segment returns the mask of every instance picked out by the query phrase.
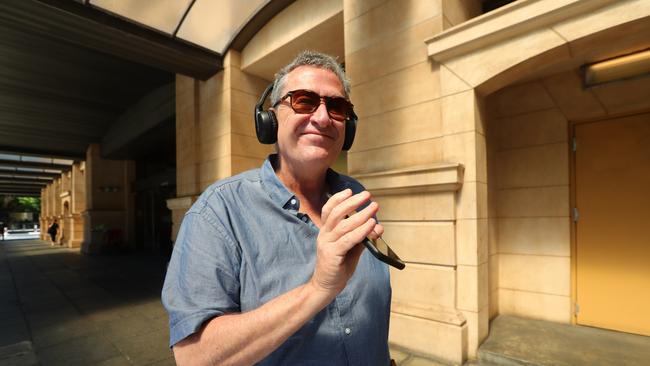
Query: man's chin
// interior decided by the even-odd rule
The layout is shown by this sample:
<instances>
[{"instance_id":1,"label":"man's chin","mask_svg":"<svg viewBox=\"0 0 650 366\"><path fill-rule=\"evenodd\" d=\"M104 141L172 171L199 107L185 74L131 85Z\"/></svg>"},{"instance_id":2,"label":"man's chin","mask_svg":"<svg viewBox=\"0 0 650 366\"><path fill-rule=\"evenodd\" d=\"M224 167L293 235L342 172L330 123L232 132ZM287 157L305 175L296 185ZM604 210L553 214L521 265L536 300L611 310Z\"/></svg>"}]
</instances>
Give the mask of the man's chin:
<instances>
[{"instance_id":1,"label":"man's chin","mask_svg":"<svg viewBox=\"0 0 650 366\"><path fill-rule=\"evenodd\" d=\"M302 162L308 162L313 164L317 164L322 163L329 165L339 156L340 150L337 151L330 146L326 147L315 145L309 145L311 146L306 146L300 149L301 153L300 154Z\"/></svg>"}]
</instances>

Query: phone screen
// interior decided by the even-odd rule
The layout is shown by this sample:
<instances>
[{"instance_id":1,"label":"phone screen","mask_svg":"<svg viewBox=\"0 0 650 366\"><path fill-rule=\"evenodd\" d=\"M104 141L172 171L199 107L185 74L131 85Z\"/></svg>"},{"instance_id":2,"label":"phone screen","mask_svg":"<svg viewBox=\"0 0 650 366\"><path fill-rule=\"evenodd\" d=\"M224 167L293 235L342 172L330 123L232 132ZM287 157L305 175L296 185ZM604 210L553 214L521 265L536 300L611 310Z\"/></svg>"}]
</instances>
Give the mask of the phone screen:
<instances>
[{"instance_id":1,"label":"phone screen","mask_svg":"<svg viewBox=\"0 0 650 366\"><path fill-rule=\"evenodd\" d=\"M381 261L386 263L400 270L405 269L405 264L390 247L383 238L380 237L374 242L367 238L363 242L366 247L375 257Z\"/></svg>"}]
</instances>

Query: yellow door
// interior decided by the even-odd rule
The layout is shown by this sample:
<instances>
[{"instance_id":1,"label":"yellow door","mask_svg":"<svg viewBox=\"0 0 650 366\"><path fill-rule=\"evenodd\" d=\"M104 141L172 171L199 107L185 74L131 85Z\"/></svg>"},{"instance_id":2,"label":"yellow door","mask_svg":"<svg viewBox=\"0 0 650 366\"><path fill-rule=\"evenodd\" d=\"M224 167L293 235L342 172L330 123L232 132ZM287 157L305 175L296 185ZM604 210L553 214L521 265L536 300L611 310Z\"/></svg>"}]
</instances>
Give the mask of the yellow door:
<instances>
[{"instance_id":1,"label":"yellow door","mask_svg":"<svg viewBox=\"0 0 650 366\"><path fill-rule=\"evenodd\" d=\"M576 227L576 268L577 322L581 324L650 336L650 114L641 114L609 120L575 125L576 149L575 155L576 201L578 216Z\"/></svg>"}]
</instances>

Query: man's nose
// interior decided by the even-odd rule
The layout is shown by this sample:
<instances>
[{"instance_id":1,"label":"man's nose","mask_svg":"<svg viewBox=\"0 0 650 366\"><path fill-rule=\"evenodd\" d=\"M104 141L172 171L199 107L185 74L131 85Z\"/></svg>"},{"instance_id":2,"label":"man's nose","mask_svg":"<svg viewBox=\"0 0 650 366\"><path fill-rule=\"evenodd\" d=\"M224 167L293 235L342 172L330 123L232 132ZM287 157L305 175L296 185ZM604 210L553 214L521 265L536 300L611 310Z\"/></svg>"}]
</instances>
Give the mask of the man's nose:
<instances>
[{"instance_id":1,"label":"man's nose","mask_svg":"<svg viewBox=\"0 0 650 366\"><path fill-rule=\"evenodd\" d=\"M326 107L325 103L321 101L321 102L318 108L312 113L311 120L315 123L319 125L320 127L324 127L328 126L331 122L331 120Z\"/></svg>"}]
</instances>

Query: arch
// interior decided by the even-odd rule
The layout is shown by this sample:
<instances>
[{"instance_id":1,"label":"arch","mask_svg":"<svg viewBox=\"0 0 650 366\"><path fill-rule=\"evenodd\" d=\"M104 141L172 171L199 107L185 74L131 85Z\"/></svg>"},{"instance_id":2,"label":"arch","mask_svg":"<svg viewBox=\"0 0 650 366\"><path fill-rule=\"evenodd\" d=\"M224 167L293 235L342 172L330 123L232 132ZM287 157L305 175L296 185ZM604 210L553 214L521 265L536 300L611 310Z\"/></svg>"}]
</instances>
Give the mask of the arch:
<instances>
[{"instance_id":1,"label":"arch","mask_svg":"<svg viewBox=\"0 0 650 366\"><path fill-rule=\"evenodd\" d=\"M443 126L469 126L471 141L465 152L471 159L466 171L466 179L468 172L482 182L482 191L471 192L466 181L461 192L469 192L475 197L476 206L485 209L484 239L478 238L471 244L488 255L487 282L482 274L457 284L459 291L476 288L476 282L487 303L487 316L482 310L477 313L478 318L485 316L483 325L469 324L469 356L473 357L475 350L487 334L489 326L486 318L496 316L501 311L564 322L570 322L570 269L567 258L554 272L564 281L559 285L552 304L522 296L512 296L512 283L499 283L504 278L513 278L502 273L523 262L504 261L499 251L502 237L492 235L503 228L497 206L503 211L511 207L528 207L518 194L522 194L521 181L516 181L517 192L497 197L497 180L504 181L502 171L512 172L516 169L495 169L505 159L516 163L532 161L525 156L501 154L502 160L496 158L499 146L496 142L508 135L519 144L527 134L514 130L501 134L502 130L495 130L492 116L495 105L486 97L505 87L516 84L509 95L519 96L519 84L572 70L572 82L579 79L576 70L582 65L650 47L650 41L646 36L650 31L650 2L639 0L620 1L602 0L565 0L554 2L539 0L529 0L516 2L452 28L426 41L429 56L435 70L439 70L441 102L449 108L441 114ZM552 157L562 156L569 149L564 126L566 118L554 108L551 112L544 110L539 114L557 112L555 116L541 115L536 120L527 115L518 120L513 119L511 126L524 119L531 125L542 125L536 121L559 120L557 130L562 132L564 137L554 140L555 145L546 146ZM568 183L561 181L561 187L554 181L557 187L544 197L557 197L556 190L568 201ZM527 94L537 107L541 105L539 95L548 97L547 92L538 82L540 92ZM546 304L544 309L521 305L524 303ZM515 217L518 211L507 211L504 216ZM519 154L530 152L517 145ZM460 250L467 250L463 243L458 243ZM524 192L531 197L537 191ZM568 220L568 214L556 221ZM519 164L527 168L532 164ZM528 135L539 135L528 131ZM510 106L517 102L510 100ZM512 174L516 179L522 176Z\"/></svg>"},{"instance_id":2,"label":"arch","mask_svg":"<svg viewBox=\"0 0 650 366\"><path fill-rule=\"evenodd\" d=\"M650 41L644 35L650 33L650 4L642 0L619 2L592 0L566 1L561 5L544 9L541 15L532 11L541 1L520 2L515 6L506 7L443 33L427 41L429 56L449 70L456 77L475 89L481 95L487 95L505 86L527 78L539 77L578 67L583 64L598 61L650 47Z\"/></svg>"}]
</instances>

